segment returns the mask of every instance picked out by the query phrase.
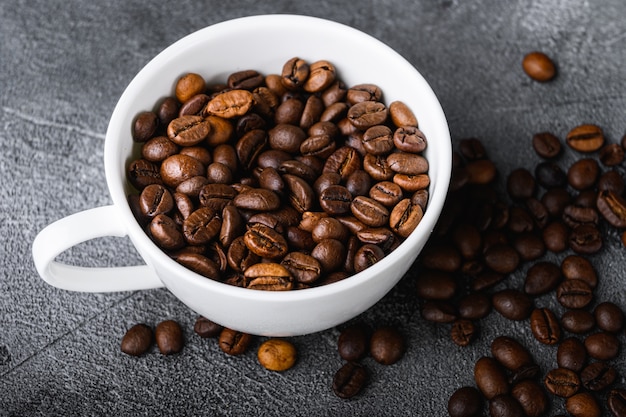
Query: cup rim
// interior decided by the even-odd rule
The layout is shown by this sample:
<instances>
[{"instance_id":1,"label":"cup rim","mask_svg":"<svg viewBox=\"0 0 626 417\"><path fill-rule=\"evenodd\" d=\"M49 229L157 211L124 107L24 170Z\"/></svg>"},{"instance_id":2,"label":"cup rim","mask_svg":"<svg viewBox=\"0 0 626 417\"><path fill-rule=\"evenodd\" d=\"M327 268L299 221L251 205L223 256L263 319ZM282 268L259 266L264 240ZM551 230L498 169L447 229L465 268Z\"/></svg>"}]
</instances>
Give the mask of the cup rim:
<instances>
[{"instance_id":1,"label":"cup rim","mask_svg":"<svg viewBox=\"0 0 626 417\"><path fill-rule=\"evenodd\" d=\"M388 45L368 34L345 24L317 17L289 14L273 14L241 17L216 23L191 33L171 44L149 61L135 76L122 93L113 111L107 130L104 143L105 174L111 197L126 225L129 237L144 260L154 268L156 263L166 265L169 271L177 274L177 279L184 279L217 295L223 294L243 299L253 299L258 302L290 302L308 299L323 298L327 295L347 291L375 279L382 279L387 266L399 259L403 259L424 237L428 239L438 220L446 198L451 175L452 157L451 141L448 124L440 103L431 87L421 74L409 61ZM288 291L262 291L234 286L205 277L183 266L171 258L151 240L134 217L127 200L125 166L119 167L119 143L125 140L132 142L129 126L124 128L129 132L128 138L120 138L113 133L118 131L134 95L139 93L139 80L159 71L159 66L177 54L179 49L191 47L199 42L204 42L213 35L238 30L242 27L269 27L286 24L291 25L312 24L321 30L332 30L361 41L365 41L375 46L412 74L412 82L419 83L424 99L432 103L432 111L438 116L436 121L431 117L429 123L437 125L438 135L437 176L430 179L428 204L423 217L417 227L400 245L378 262L365 270L339 281L315 287Z\"/></svg>"}]
</instances>

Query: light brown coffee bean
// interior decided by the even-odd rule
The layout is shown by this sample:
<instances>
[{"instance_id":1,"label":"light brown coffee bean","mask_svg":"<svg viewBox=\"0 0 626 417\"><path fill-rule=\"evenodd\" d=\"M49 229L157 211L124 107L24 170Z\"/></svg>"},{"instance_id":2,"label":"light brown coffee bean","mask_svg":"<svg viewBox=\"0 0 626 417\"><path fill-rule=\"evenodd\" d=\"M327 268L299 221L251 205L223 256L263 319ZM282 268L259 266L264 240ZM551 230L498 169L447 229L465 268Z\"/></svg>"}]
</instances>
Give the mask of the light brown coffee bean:
<instances>
[{"instance_id":1,"label":"light brown coffee bean","mask_svg":"<svg viewBox=\"0 0 626 417\"><path fill-rule=\"evenodd\" d=\"M259 290L274 291L287 291L293 289L293 278L287 269L279 263L258 263L247 268L244 272L244 276L248 283L247 288Z\"/></svg>"},{"instance_id":2,"label":"light brown coffee bean","mask_svg":"<svg viewBox=\"0 0 626 417\"><path fill-rule=\"evenodd\" d=\"M556 69L555 65L548 55L542 52L535 51L525 55L522 62L522 66L525 73L534 80L541 82L546 82L552 80L556 74Z\"/></svg>"}]
</instances>

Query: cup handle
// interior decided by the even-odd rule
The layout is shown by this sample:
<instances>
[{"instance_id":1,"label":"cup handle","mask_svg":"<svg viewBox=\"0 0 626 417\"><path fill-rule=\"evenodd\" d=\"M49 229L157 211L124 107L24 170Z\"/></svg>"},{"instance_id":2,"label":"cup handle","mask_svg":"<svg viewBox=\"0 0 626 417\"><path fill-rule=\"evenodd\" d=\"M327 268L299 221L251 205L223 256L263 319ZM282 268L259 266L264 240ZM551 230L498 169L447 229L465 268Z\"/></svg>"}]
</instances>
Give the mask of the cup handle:
<instances>
[{"instance_id":1,"label":"cup handle","mask_svg":"<svg viewBox=\"0 0 626 417\"><path fill-rule=\"evenodd\" d=\"M146 265L123 267L82 267L56 262L55 258L64 251L80 243L96 238L108 236L123 237L127 235L125 227L118 217L117 207L109 205L82 211L59 220L45 227L36 237L32 246L33 259L37 270L42 278L50 284L61 289L85 292L103 292L124 291L156 288L164 286L152 268Z\"/></svg>"}]
</instances>

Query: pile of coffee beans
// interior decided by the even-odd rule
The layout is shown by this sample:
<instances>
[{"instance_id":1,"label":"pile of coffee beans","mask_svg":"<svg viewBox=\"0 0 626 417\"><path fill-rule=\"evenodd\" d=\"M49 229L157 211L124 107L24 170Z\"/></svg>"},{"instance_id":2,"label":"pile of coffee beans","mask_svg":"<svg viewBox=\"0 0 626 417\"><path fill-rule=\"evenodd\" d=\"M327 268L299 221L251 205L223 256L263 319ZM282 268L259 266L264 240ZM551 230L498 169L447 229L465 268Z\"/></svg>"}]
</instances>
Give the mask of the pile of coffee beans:
<instances>
[{"instance_id":1,"label":"pile of coffee beans","mask_svg":"<svg viewBox=\"0 0 626 417\"><path fill-rule=\"evenodd\" d=\"M566 411L574 416L601 416L603 401L615 416L624 416L624 388L615 387L618 371L610 363L618 356L621 346L618 336L624 330L624 312L614 302L597 300L594 292L600 279L589 257L599 252L611 230L626 228L626 202L623 198L624 179L616 167L624 160L624 147L620 144L606 144L602 129L594 125L579 125L567 134L565 144L582 156L565 169L559 161L564 149L561 140L551 133L544 132L533 136L532 147L541 160L532 171L522 167L512 170L506 177L502 192L498 192L498 170L480 141L474 138L461 140L455 153L451 191L435 234L420 257L416 282L422 317L429 321L449 324L452 342L460 346L468 346L477 335L480 321L494 310L508 320L526 322L537 343L555 348L555 365L553 369L540 370L527 349L511 336L503 335L492 341L491 355L481 358L475 363L474 375L477 388L462 387L450 396L448 412L452 416L480 416L486 401L491 416L545 416L550 395L564 398ZM527 267L522 285L518 288L508 279L523 268ZM538 305L549 294L553 294L558 308Z\"/></svg>"},{"instance_id":2,"label":"pile of coffee beans","mask_svg":"<svg viewBox=\"0 0 626 417\"><path fill-rule=\"evenodd\" d=\"M177 262L206 277L229 284L253 289L282 291L322 285L343 279L376 263L401 243L418 225L426 208L430 181L428 161L423 155L427 142L411 109L400 100L385 105L381 88L373 83L348 87L339 79L333 63L323 60L310 63L294 56L285 63L280 74L263 75L252 69L230 74L224 84L208 84L200 74L188 73L177 79L174 95L159 102L154 110L140 112L133 121L132 136L142 156L129 164L126 177L138 192L129 195L129 203L137 219L157 245Z\"/></svg>"}]
</instances>

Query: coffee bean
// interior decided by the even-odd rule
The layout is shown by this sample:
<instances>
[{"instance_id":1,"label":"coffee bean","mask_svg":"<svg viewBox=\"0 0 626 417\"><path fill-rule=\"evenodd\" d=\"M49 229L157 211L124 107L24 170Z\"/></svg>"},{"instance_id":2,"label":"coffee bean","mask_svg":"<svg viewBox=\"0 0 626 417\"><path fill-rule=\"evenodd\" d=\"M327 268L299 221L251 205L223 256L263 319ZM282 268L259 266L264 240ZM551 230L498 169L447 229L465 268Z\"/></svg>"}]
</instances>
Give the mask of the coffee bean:
<instances>
[{"instance_id":1,"label":"coffee bean","mask_svg":"<svg viewBox=\"0 0 626 417\"><path fill-rule=\"evenodd\" d=\"M475 291L463 296L458 302L458 310L459 316L466 319L475 320L486 317L490 313L492 305L491 303L491 299L485 292ZM454 288L456 288L455 284Z\"/></svg>"},{"instance_id":2,"label":"coffee bean","mask_svg":"<svg viewBox=\"0 0 626 417\"><path fill-rule=\"evenodd\" d=\"M160 352L164 355L168 355L177 353L181 351L184 345L183 332L179 323L173 320L166 320L158 324L155 330L155 339Z\"/></svg>"},{"instance_id":3,"label":"coffee bean","mask_svg":"<svg viewBox=\"0 0 626 417\"><path fill-rule=\"evenodd\" d=\"M544 378L544 384L549 392L554 395L567 398L577 393L580 388L581 383L577 373L569 369L563 368L557 368L549 371Z\"/></svg>"},{"instance_id":4,"label":"coffee bean","mask_svg":"<svg viewBox=\"0 0 626 417\"><path fill-rule=\"evenodd\" d=\"M333 378L332 388L334 393L339 397L345 399L351 398L355 396L363 389L367 382L368 378L368 372L364 366L356 362L346 362L335 374Z\"/></svg>"},{"instance_id":5,"label":"coffee bean","mask_svg":"<svg viewBox=\"0 0 626 417\"><path fill-rule=\"evenodd\" d=\"M393 141L396 148L404 152L417 153L423 152L426 148L427 144L427 140L423 132L415 126L401 125L393 132Z\"/></svg>"},{"instance_id":6,"label":"coffee bean","mask_svg":"<svg viewBox=\"0 0 626 417\"><path fill-rule=\"evenodd\" d=\"M176 154L167 158L161 163L160 172L160 176L166 185L174 188L183 182L193 177L200 176L205 173L205 167L200 161L190 156L182 154Z\"/></svg>"},{"instance_id":7,"label":"coffee bean","mask_svg":"<svg viewBox=\"0 0 626 417\"><path fill-rule=\"evenodd\" d=\"M617 336L612 333L606 332L600 332L587 336L584 341L584 344L590 357L592 357L596 359L605 361L613 359L618 355L621 343L617 337Z\"/></svg>"},{"instance_id":8,"label":"coffee bean","mask_svg":"<svg viewBox=\"0 0 626 417\"><path fill-rule=\"evenodd\" d=\"M593 152L599 150L604 144L604 137L602 129L598 126L591 124L584 124L575 127L569 131L566 137L566 143L573 149L580 152Z\"/></svg>"},{"instance_id":9,"label":"coffee bean","mask_svg":"<svg viewBox=\"0 0 626 417\"><path fill-rule=\"evenodd\" d=\"M477 387L488 400L490 400L499 395L508 393L510 388L504 370L496 360L490 357L484 356L479 359L475 364L474 369L474 377Z\"/></svg>"},{"instance_id":10,"label":"coffee bean","mask_svg":"<svg viewBox=\"0 0 626 417\"><path fill-rule=\"evenodd\" d=\"M418 276L416 282L417 295L422 299L431 300L449 300L454 296L457 290L457 283L455 279L451 274L439 271L431 270L423 270ZM470 300L465 310L472 312L478 309L476 306L477 302L475 304ZM488 305L490 305L490 301L487 301ZM474 317L465 317L469 319Z\"/></svg>"},{"instance_id":11,"label":"coffee bean","mask_svg":"<svg viewBox=\"0 0 626 417\"><path fill-rule=\"evenodd\" d=\"M386 120L388 116L388 109L382 102L374 101L362 101L351 106L348 111L347 117L354 126L361 130L365 130L373 126L383 124Z\"/></svg>"},{"instance_id":12,"label":"coffee bean","mask_svg":"<svg viewBox=\"0 0 626 417\"><path fill-rule=\"evenodd\" d=\"M143 323L139 323L134 325L126 332L121 341L121 350L122 352L132 356L140 356L148 351L153 341L153 331L149 326Z\"/></svg>"},{"instance_id":13,"label":"coffee bean","mask_svg":"<svg viewBox=\"0 0 626 417\"><path fill-rule=\"evenodd\" d=\"M372 358L377 362L384 365L392 365L402 358L406 349L404 337L397 329L387 326L383 326L376 329L370 337L369 351Z\"/></svg>"},{"instance_id":14,"label":"coffee bean","mask_svg":"<svg viewBox=\"0 0 626 417\"><path fill-rule=\"evenodd\" d=\"M543 52L535 51L525 55L522 61L522 67L525 73L531 78L536 81L545 82L552 80L556 75L556 66L550 57Z\"/></svg>"},{"instance_id":15,"label":"coffee bean","mask_svg":"<svg viewBox=\"0 0 626 417\"><path fill-rule=\"evenodd\" d=\"M504 289L493 294L492 301L494 309L500 313L504 317L510 320L520 321L529 317L533 309L533 302L528 295L521 291L514 289Z\"/></svg>"},{"instance_id":16,"label":"coffee bean","mask_svg":"<svg viewBox=\"0 0 626 417\"><path fill-rule=\"evenodd\" d=\"M527 379L522 381L521 381L512 387L511 392L512 397L515 398L522 407L524 411L524 415L530 417L539 417L544 416L549 404L547 396L542 387L536 382L533 380Z\"/></svg>"},{"instance_id":17,"label":"coffee bean","mask_svg":"<svg viewBox=\"0 0 626 417\"><path fill-rule=\"evenodd\" d=\"M560 367L569 369L575 372L580 372L586 363L587 357L586 349L583 343L577 338L573 337L570 337L565 339L559 344L557 352L557 362Z\"/></svg>"},{"instance_id":18,"label":"coffee bean","mask_svg":"<svg viewBox=\"0 0 626 417\"><path fill-rule=\"evenodd\" d=\"M548 308L535 308L530 315L530 324L531 330L536 340L537 340L541 343L548 345L556 345L560 340L561 331L557 316Z\"/></svg>"},{"instance_id":19,"label":"coffee bean","mask_svg":"<svg viewBox=\"0 0 626 417\"><path fill-rule=\"evenodd\" d=\"M585 310L573 309L575 310L569 310L564 313L561 318L561 322L564 329L572 333L581 334L587 333L593 329L595 325L595 319L593 314Z\"/></svg>"},{"instance_id":20,"label":"coffee bean","mask_svg":"<svg viewBox=\"0 0 626 417\"><path fill-rule=\"evenodd\" d=\"M556 264L548 261L542 261L534 264L527 270L524 286L524 291L528 294L533 296L547 293L555 289L559 284L562 279L561 270Z\"/></svg>"},{"instance_id":21,"label":"coffee bean","mask_svg":"<svg viewBox=\"0 0 626 417\"><path fill-rule=\"evenodd\" d=\"M198 253L180 253L175 258L177 262L191 270L205 277L218 281L220 280L221 276L220 268L214 261L203 255Z\"/></svg>"},{"instance_id":22,"label":"coffee bean","mask_svg":"<svg viewBox=\"0 0 626 417\"><path fill-rule=\"evenodd\" d=\"M577 190L583 190L588 189L594 186L599 176L600 170L598 163L594 158L582 158L573 163L568 170L567 175L568 182L570 186Z\"/></svg>"},{"instance_id":23,"label":"coffee bean","mask_svg":"<svg viewBox=\"0 0 626 417\"><path fill-rule=\"evenodd\" d=\"M596 323L599 329L607 332L618 333L624 326L624 313L619 306L611 302L603 302L597 305L594 310L594 315Z\"/></svg>"},{"instance_id":24,"label":"coffee bean","mask_svg":"<svg viewBox=\"0 0 626 417\"><path fill-rule=\"evenodd\" d=\"M536 183L534 178L530 172L523 168L516 168L508 176L506 185L508 194L514 199L523 199L531 197L535 192Z\"/></svg>"},{"instance_id":25,"label":"coffee bean","mask_svg":"<svg viewBox=\"0 0 626 417\"><path fill-rule=\"evenodd\" d=\"M338 351L340 356L347 361L357 361L364 357L368 351L369 345L369 338L368 333L364 325L360 324L353 324L343 329L338 339Z\"/></svg>"},{"instance_id":26,"label":"coffee bean","mask_svg":"<svg viewBox=\"0 0 626 417\"><path fill-rule=\"evenodd\" d=\"M322 267L322 271L325 273L338 270L342 265L345 259L346 253L346 249L343 243L334 239L326 239L319 242L311 251L311 256L318 260Z\"/></svg>"},{"instance_id":27,"label":"coffee bean","mask_svg":"<svg viewBox=\"0 0 626 417\"><path fill-rule=\"evenodd\" d=\"M514 248L507 244L499 244L489 247L484 254L484 260L486 265L494 271L503 274L508 274L517 269L520 260L519 255Z\"/></svg>"},{"instance_id":28,"label":"coffee bean","mask_svg":"<svg viewBox=\"0 0 626 417\"><path fill-rule=\"evenodd\" d=\"M535 363L530 353L527 348L523 346L520 342L513 338L508 336L497 336L491 343L491 352L494 358L507 369L511 371L516 371Z\"/></svg>"},{"instance_id":29,"label":"coffee bean","mask_svg":"<svg viewBox=\"0 0 626 417\"><path fill-rule=\"evenodd\" d=\"M228 328L224 328L219 335L218 345L222 351L229 355L235 356L244 354L248 349L253 340L253 336L247 333L241 332Z\"/></svg>"},{"instance_id":30,"label":"coffee bean","mask_svg":"<svg viewBox=\"0 0 626 417\"><path fill-rule=\"evenodd\" d=\"M354 216L368 226L377 227L385 225L389 220L389 211L383 205L372 199L364 196L357 196L352 201L350 205L351 211Z\"/></svg>"},{"instance_id":31,"label":"coffee bean","mask_svg":"<svg viewBox=\"0 0 626 417\"><path fill-rule=\"evenodd\" d=\"M172 218L164 214L159 214L153 218L149 225L149 229L150 235L157 245L163 249L168 250L174 250L182 248L185 243L185 238Z\"/></svg>"},{"instance_id":32,"label":"coffee bean","mask_svg":"<svg viewBox=\"0 0 626 417\"><path fill-rule=\"evenodd\" d=\"M285 267L298 283L311 284L321 277L321 265L318 260L311 256L301 252L290 252L281 260L281 265Z\"/></svg>"},{"instance_id":33,"label":"coffee bean","mask_svg":"<svg viewBox=\"0 0 626 417\"><path fill-rule=\"evenodd\" d=\"M579 279L585 281L592 289L596 287L598 282L597 274L593 266L589 260L582 256L578 255L568 255L561 263L561 270L565 279Z\"/></svg>"},{"instance_id":34,"label":"coffee bean","mask_svg":"<svg viewBox=\"0 0 626 417\"><path fill-rule=\"evenodd\" d=\"M158 106L156 112L159 122L161 126L167 126L172 120L178 116L180 105L179 101L173 97L165 97Z\"/></svg>"},{"instance_id":35,"label":"coffee bean","mask_svg":"<svg viewBox=\"0 0 626 417\"><path fill-rule=\"evenodd\" d=\"M361 159L356 149L349 146L343 146L334 151L328 158L325 163L323 170L323 172L331 172L338 173L344 182L350 175L361 167Z\"/></svg>"},{"instance_id":36,"label":"coffee bean","mask_svg":"<svg viewBox=\"0 0 626 417\"><path fill-rule=\"evenodd\" d=\"M538 156L549 159L554 158L560 154L562 148L561 143L558 137L551 133L547 132L541 132L533 135L532 141L532 145L534 149Z\"/></svg>"},{"instance_id":37,"label":"coffee bean","mask_svg":"<svg viewBox=\"0 0 626 417\"><path fill-rule=\"evenodd\" d=\"M578 279L566 279L558 286L556 294L558 302L565 308L578 309L586 307L593 300L593 293L592 289L585 281Z\"/></svg>"},{"instance_id":38,"label":"coffee bean","mask_svg":"<svg viewBox=\"0 0 626 417\"><path fill-rule=\"evenodd\" d=\"M436 300L430 300L423 303L421 310L421 315L425 320L438 323L450 323L458 318L458 314L453 304L449 302Z\"/></svg>"},{"instance_id":39,"label":"coffee bean","mask_svg":"<svg viewBox=\"0 0 626 417\"><path fill-rule=\"evenodd\" d=\"M475 388L470 386L466 386L458 389L449 397L447 408L450 417L475 417L479 415L482 410L483 400L480 392Z\"/></svg>"},{"instance_id":40,"label":"coffee bean","mask_svg":"<svg viewBox=\"0 0 626 417\"><path fill-rule=\"evenodd\" d=\"M601 391L613 384L617 376L617 372L614 367L605 362L593 362L585 367L580 374L582 385L587 389L591 391Z\"/></svg>"},{"instance_id":41,"label":"coffee bean","mask_svg":"<svg viewBox=\"0 0 626 417\"><path fill-rule=\"evenodd\" d=\"M266 369L273 371L282 372L292 368L296 361L297 357L297 352L295 346L290 342L284 339L271 338L263 342L259 347L257 353L257 358L260 364Z\"/></svg>"},{"instance_id":42,"label":"coffee bean","mask_svg":"<svg viewBox=\"0 0 626 417\"><path fill-rule=\"evenodd\" d=\"M353 263L354 267L354 271L358 273L368 268L376 263L382 259L385 255L382 249L378 246L374 244L365 244L359 248L354 255L354 259Z\"/></svg>"},{"instance_id":43,"label":"coffee bean","mask_svg":"<svg viewBox=\"0 0 626 417\"><path fill-rule=\"evenodd\" d=\"M340 215L350 213L351 209L352 195L346 187L336 184L338 185L328 185L319 195L319 202L320 206L326 213L334 215ZM327 173L326 175L331 173Z\"/></svg>"},{"instance_id":44,"label":"coffee bean","mask_svg":"<svg viewBox=\"0 0 626 417\"><path fill-rule=\"evenodd\" d=\"M182 103L184 103L188 100L195 95L203 92L206 87L206 83L202 76L196 73L187 73L180 77L177 81L175 87L175 94L177 99Z\"/></svg>"},{"instance_id":45,"label":"coffee bean","mask_svg":"<svg viewBox=\"0 0 626 417\"><path fill-rule=\"evenodd\" d=\"M451 332L451 338L454 343L459 346L467 346L472 342L476 335L477 331L476 327L472 321L467 319L457 319L452 323Z\"/></svg>"},{"instance_id":46,"label":"coffee bean","mask_svg":"<svg viewBox=\"0 0 626 417\"><path fill-rule=\"evenodd\" d=\"M621 417L626 416L626 389L617 388L611 390L608 395L608 407L615 417Z\"/></svg>"},{"instance_id":47,"label":"coffee bean","mask_svg":"<svg viewBox=\"0 0 626 417\"><path fill-rule=\"evenodd\" d=\"M143 189L140 195L139 202L141 213L148 218L152 218L159 214L166 214L173 210L174 206L174 199L171 193L163 186L159 184L150 184Z\"/></svg>"},{"instance_id":48,"label":"coffee bean","mask_svg":"<svg viewBox=\"0 0 626 417\"><path fill-rule=\"evenodd\" d=\"M581 392L570 397L566 400L565 407L568 413L573 417L600 417L602 414L600 407L593 395L587 392Z\"/></svg>"},{"instance_id":49,"label":"coffee bean","mask_svg":"<svg viewBox=\"0 0 626 417\"><path fill-rule=\"evenodd\" d=\"M219 336L224 327L202 316L199 316L196 320L194 327L194 332L202 338L211 338Z\"/></svg>"},{"instance_id":50,"label":"coffee bean","mask_svg":"<svg viewBox=\"0 0 626 417\"><path fill-rule=\"evenodd\" d=\"M553 221L544 228L542 232L542 238L547 249L555 253L561 253L569 247L570 229L566 224L560 221Z\"/></svg>"},{"instance_id":51,"label":"coffee bean","mask_svg":"<svg viewBox=\"0 0 626 417\"><path fill-rule=\"evenodd\" d=\"M618 194L608 190L604 190L599 193L597 199L597 208L604 218L606 220L613 226L618 228L622 228L626 227L626 200Z\"/></svg>"},{"instance_id":52,"label":"coffee bean","mask_svg":"<svg viewBox=\"0 0 626 417\"><path fill-rule=\"evenodd\" d=\"M244 243L250 251L263 258L276 259L283 257L288 252L288 246L284 237L275 230L263 224L257 223L248 227L244 235Z\"/></svg>"},{"instance_id":53,"label":"coffee bean","mask_svg":"<svg viewBox=\"0 0 626 417\"><path fill-rule=\"evenodd\" d=\"M267 262L252 265L245 270L244 273L247 283L246 287L250 289L272 291L287 291L293 289L293 278L290 273L289 270L280 264Z\"/></svg>"}]
</instances>

